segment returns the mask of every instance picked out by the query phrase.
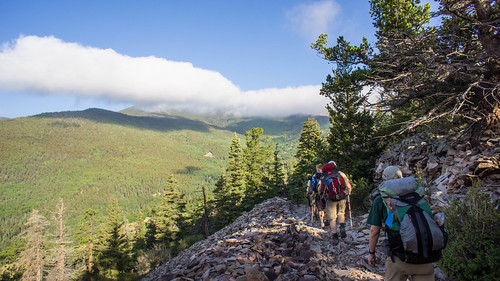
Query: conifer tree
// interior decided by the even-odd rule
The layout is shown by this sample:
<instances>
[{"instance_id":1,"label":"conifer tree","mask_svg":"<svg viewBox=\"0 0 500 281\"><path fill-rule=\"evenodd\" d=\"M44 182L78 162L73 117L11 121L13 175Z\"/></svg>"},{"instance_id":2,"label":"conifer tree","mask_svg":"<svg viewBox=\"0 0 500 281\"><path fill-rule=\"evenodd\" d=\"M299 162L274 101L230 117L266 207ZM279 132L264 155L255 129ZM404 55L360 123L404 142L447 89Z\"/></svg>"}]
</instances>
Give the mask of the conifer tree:
<instances>
[{"instance_id":1,"label":"conifer tree","mask_svg":"<svg viewBox=\"0 0 500 281\"><path fill-rule=\"evenodd\" d=\"M236 195L233 196L230 192L230 187L227 182L227 178L225 168L222 168L217 181L215 184L214 195L214 199L213 204L216 211L213 223L214 230L217 230L231 223L237 216L234 212L235 211L234 204L230 204L236 200Z\"/></svg>"},{"instance_id":2,"label":"conifer tree","mask_svg":"<svg viewBox=\"0 0 500 281\"><path fill-rule=\"evenodd\" d=\"M338 68L334 71L334 76L327 76L327 83L324 83L320 93L330 98L331 102L327 107L329 112L331 125L327 140L329 145L326 155L329 159L324 159L324 163L333 159L341 169L354 176L355 179L366 178L371 178L371 170L374 165L377 156L380 151L377 144L375 125L375 118L371 112L367 107L367 95L362 93L363 83L358 82L360 78L358 71L350 71L348 68L344 69L339 64Z\"/></svg>"},{"instance_id":3,"label":"conifer tree","mask_svg":"<svg viewBox=\"0 0 500 281\"><path fill-rule=\"evenodd\" d=\"M307 179L307 176L312 174L315 170L316 163L317 164L326 162L326 157L325 153L326 145L325 141L322 137L323 133L317 121L313 118L309 118L304 123L303 128L299 137L299 143L295 157L296 162L294 164L292 174L288 183L289 193L290 198L297 202L303 202L305 198L304 197Z\"/></svg>"},{"instance_id":4,"label":"conifer tree","mask_svg":"<svg viewBox=\"0 0 500 281\"><path fill-rule=\"evenodd\" d=\"M246 179L245 162L244 158L243 151L240 140L236 133L234 133L233 139L230 147L229 156L228 155L229 161L228 166L226 172L227 184L231 189L230 194L235 197L234 200L237 206L240 204L243 198L244 192L246 189Z\"/></svg>"},{"instance_id":5,"label":"conifer tree","mask_svg":"<svg viewBox=\"0 0 500 281\"><path fill-rule=\"evenodd\" d=\"M233 137L228 156L229 160L227 169L223 169L216 184L216 187L214 191L215 201L215 207L217 211L217 215L214 224L215 228L218 229L232 222L236 218L241 215L244 211L241 205L244 199L245 192L247 185L246 165L240 140L235 132Z\"/></svg>"},{"instance_id":6,"label":"conifer tree","mask_svg":"<svg viewBox=\"0 0 500 281\"><path fill-rule=\"evenodd\" d=\"M24 233L24 235L26 242L26 246L24 250L21 254L19 260L20 265L26 268L20 280L33 281L39 281L43 280L44 268L44 258L46 255L46 251L44 247L46 243L46 235L45 231L49 224L45 217L39 214L38 210L34 209L30 215L26 224L27 228Z\"/></svg>"},{"instance_id":7,"label":"conifer tree","mask_svg":"<svg viewBox=\"0 0 500 281\"><path fill-rule=\"evenodd\" d=\"M79 227L77 234L78 245L77 251L84 265L85 270L89 273L93 273L93 266L95 258L95 246L97 242L97 238L99 234L98 229L98 215L99 213L95 210L90 208L86 210L82 219L80 222Z\"/></svg>"},{"instance_id":8,"label":"conifer tree","mask_svg":"<svg viewBox=\"0 0 500 281\"><path fill-rule=\"evenodd\" d=\"M269 172L270 164L272 161L272 147L273 143L268 141L268 137L263 137L263 128L253 128L245 133L246 139L246 147L244 150L244 154L247 171L246 175L247 175L246 183L247 185L245 197L245 210L250 210L255 204L259 203L264 199L269 187L264 184L264 177L268 176Z\"/></svg>"},{"instance_id":9,"label":"conifer tree","mask_svg":"<svg viewBox=\"0 0 500 281\"><path fill-rule=\"evenodd\" d=\"M269 175L265 178L265 182L268 187L265 197L270 198L278 195L285 191L286 185L286 174L283 162L281 157L279 154L279 150L277 144L273 154L273 160L270 167Z\"/></svg>"},{"instance_id":10,"label":"conifer tree","mask_svg":"<svg viewBox=\"0 0 500 281\"><path fill-rule=\"evenodd\" d=\"M145 247L148 249L152 249L157 242L156 236L157 232L157 229L155 220L151 217L147 217L145 221L145 226L146 230L145 235ZM154 212L153 210L153 214L154 216Z\"/></svg>"},{"instance_id":11,"label":"conifer tree","mask_svg":"<svg viewBox=\"0 0 500 281\"><path fill-rule=\"evenodd\" d=\"M153 210L153 220L155 225L156 231L155 237L157 242L164 244L168 246L172 246L174 241L178 238L177 236L180 230L178 224L185 212L185 208L184 195L178 191L178 183L173 175L169 175L163 195L163 201L158 207Z\"/></svg>"},{"instance_id":12,"label":"conifer tree","mask_svg":"<svg viewBox=\"0 0 500 281\"><path fill-rule=\"evenodd\" d=\"M436 14L442 18L441 25L433 26L428 25L431 16L429 4L422 5L416 0L370 0L372 17L376 28L377 42L373 45L377 48L375 52L364 37L361 46L352 46L340 36L335 46L326 48L326 35L321 35L313 46L328 61L336 64L337 69L333 72L342 79L337 70L349 70L339 73L357 74L355 81L376 90L380 96L377 106L380 110L387 112L404 122L392 129L392 134L400 134L413 131L425 125L439 131L440 128L469 127L471 146L479 145L482 134L489 130L495 131L500 128L499 108L500 68L500 38L498 34L498 17L500 6L496 0L438 1L440 6Z\"/></svg>"},{"instance_id":13,"label":"conifer tree","mask_svg":"<svg viewBox=\"0 0 500 281\"><path fill-rule=\"evenodd\" d=\"M329 147L326 153L327 159L323 158L324 162L334 160L340 168L357 179L366 178L371 178L371 169L379 152L379 142L376 138L377 134L375 123L376 119L373 113L369 110L367 101L370 91L364 91L365 88L371 86L369 78L371 71L362 65L366 62L372 50L366 39L358 46L353 46L341 36L337 40L337 45L330 48L325 47L327 35L322 35L312 47L324 56L326 60L334 62L336 67L333 71L333 75L328 75L319 93L331 100L327 107L329 112L331 125L327 139Z\"/></svg>"},{"instance_id":14,"label":"conifer tree","mask_svg":"<svg viewBox=\"0 0 500 281\"><path fill-rule=\"evenodd\" d=\"M123 216L122 210L119 208L117 199L112 198L108 208L108 212L104 236L102 239L102 246L98 263L99 264L99 268L107 278L118 278L121 274L128 273L132 268L132 257L131 248L128 240L122 228L125 222Z\"/></svg>"}]
</instances>

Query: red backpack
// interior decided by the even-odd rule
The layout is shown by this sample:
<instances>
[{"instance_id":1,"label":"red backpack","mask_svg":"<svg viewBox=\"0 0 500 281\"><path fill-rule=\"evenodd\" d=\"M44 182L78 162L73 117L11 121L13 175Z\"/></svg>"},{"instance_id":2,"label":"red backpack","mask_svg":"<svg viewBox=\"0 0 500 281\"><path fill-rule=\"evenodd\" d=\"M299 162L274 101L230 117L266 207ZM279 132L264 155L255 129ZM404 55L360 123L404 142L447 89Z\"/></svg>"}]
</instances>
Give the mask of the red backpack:
<instances>
[{"instance_id":1,"label":"red backpack","mask_svg":"<svg viewBox=\"0 0 500 281\"><path fill-rule=\"evenodd\" d=\"M325 197L328 199L337 201L347 198L345 191L344 193L345 183L345 179L341 176L340 171L336 169L332 163L330 163L323 166L323 172L325 176L321 180L321 189L325 191Z\"/></svg>"}]
</instances>

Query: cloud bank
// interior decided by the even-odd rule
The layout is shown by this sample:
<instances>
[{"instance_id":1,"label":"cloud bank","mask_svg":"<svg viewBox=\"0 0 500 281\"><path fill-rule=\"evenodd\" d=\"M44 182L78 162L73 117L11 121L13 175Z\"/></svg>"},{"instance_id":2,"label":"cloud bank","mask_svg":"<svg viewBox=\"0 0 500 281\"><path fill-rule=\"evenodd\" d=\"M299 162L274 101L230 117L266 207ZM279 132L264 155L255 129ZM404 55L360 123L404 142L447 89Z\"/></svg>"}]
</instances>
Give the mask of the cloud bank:
<instances>
[{"instance_id":1,"label":"cloud bank","mask_svg":"<svg viewBox=\"0 0 500 281\"><path fill-rule=\"evenodd\" d=\"M22 36L12 42L3 45L0 54L0 89L10 92L29 91L51 95L72 95L95 98L101 98L113 101L131 103L145 108L168 109L183 109L198 112L207 112L220 111L248 116L262 115L269 116L285 116L295 114L320 114L325 112L326 98L319 95L320 85L313 85L278 89L272 88L243 92L237 86L218 72L199 68L188 62L178 62L152 56L148 57L132 57L120 54L111 49L102 49L84 46L76 43L68 43L54 37Z\"/></svg>"}]
</instances>

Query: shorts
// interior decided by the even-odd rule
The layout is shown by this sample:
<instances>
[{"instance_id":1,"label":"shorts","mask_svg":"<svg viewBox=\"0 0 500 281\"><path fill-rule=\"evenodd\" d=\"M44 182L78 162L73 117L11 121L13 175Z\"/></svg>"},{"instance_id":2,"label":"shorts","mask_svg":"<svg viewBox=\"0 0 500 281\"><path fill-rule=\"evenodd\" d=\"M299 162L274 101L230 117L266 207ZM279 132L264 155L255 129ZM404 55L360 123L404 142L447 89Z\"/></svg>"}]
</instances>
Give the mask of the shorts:
<instances>
[{"instance_id":1,"label":"shorts","mask_svg":"<svg viewBox=\"0 0 500 281\"><path fill-rule=\"evenodd\" d=\"M327 216L330 220L334 220L339 216L344 216L345 214L346 204L346 200L344 199L342 200L336 201L330 200L326 200L326 210Z\"/></svg>"},{"instance_id":2,"label":"shorts","mask_svg":"<svg viewBox=\"0 0 500 281\"><path fill-rule=\"evenodd\" d=\"M392 261L391 256L388 256L385 263L386 267L385 277L384 280L393 281L407 280L407 276L412 276L412 280L417 281L435 281L434 271L433 263L421 264L409 264L402 261L396 256L394 256L394 262Z\"/></svg>"}]
</instances>

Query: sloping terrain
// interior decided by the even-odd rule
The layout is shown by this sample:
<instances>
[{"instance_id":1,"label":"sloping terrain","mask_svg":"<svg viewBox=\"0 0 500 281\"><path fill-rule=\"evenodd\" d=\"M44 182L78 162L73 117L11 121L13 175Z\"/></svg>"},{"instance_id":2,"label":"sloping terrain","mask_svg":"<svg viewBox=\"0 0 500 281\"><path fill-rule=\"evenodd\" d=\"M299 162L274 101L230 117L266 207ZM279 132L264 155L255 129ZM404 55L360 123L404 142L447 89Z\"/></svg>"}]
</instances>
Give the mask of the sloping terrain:
<instances>
[{"instance_id":1,"label":"sloping terrain","mask_svg":"<svg viewBox=\"0 0 500 281\"><path fill-rule=\"evenodd\" d=\"M352 218L352 228L348 220L348 237L335 246L331 245L331 231L320 228L317 221L311 223L306 205L295 205L284 198L273 198L257 206L250 212L238 218L235 222L204 240L197 243L144 277L144 281L175 280L359 280L383 280L385 256L380 245L385 237L385 233L381 233L377 249L378 267L372 268L367 263L369 227L366 223L367 214ZM380 182L382 170L389 165L397 165L403 168L405 174L422 174L426 184L429 188L430 202L434 210L442 211L448 207L452 198L462 198L474 179L481 180L484 185L484 189L497 204L500 193L500 157L500 139L497 132L486 132L479 147L472 148L465 137L436 136L426 133L416 135L396 144L379 157L374 177L376 182ZM448 280L446 275L436 266L435 275L437 280Z\"/></svg>"},{"instance_id":2,"label":"sloping terrain","mask_svg":"<svg viewBox=\"0 0 500 281\"><path fill-rule=\"evenodd\" d=\"M335 246L331 245L331 232L320 228L317 221L311 223L306 206L294 205L284 198L275 197L258 205L251 211L238 218L235 222L212 235L206 239L198 242L144 277L142 280L152 281L167 280L325 280L383 280L383 267L371 268L365 261L368 251L368 229L365 223L366 217L353 218L353 228L348 227L348 237Z\"/></svg>"},{"instance_id":3,"label":"sloping terrain","mask_svg":"<svg viewBox=\"0 0 500 281\"><path fill-rule=\"evenodd\" d=\"M193 280L283 281L294 280L383 280L385 255L381 248L382 237L377 247L378 266L374 268L367 264L369 227L366 223L367 214L352 218L352 227L347 219L347 238L341 239L339 244L335 246L331 243L331 230L320 228L319 221L311 221L307 206L293 204L285 198L275 197L258 205L251 211L241 216L233 223L205 239L194 244L169 261L143 277L142 281ZM436 266L435 270L436 280L446 280L446 276ZM382 232L381 237L386 235Z\"/></svg>"},{"instance_id":4,"label":"sloping terrain","mask_svg":"<svg viewBox=\"0 0 500 281\"><path fill-rule=\"evenodd\" d=\"M421 133L406 139L390 147L387 152L381 155L377 162L375 180L381 181L381 174L384 168L389 165L396 165L402 167L405 174L412 174L421 173L426 185L428 186L431 197L431 202L435 210L445 210L454 198L462 199L474 181L481 181L484 191L488 193L492 201L498 205L500 196L500 132L484 131L478 147L471 147L466 134L461 134L456 136L442 135L435 135L428 133Z\"/></svg>"},{"instance_id":5,"label":"sloping terrain","mask_svg":"<svg viewBox=\"0 0 500 281\"><path fill-rule=\"evenodd\" d=\"M119 113L95 108L82 111L48 113L22 118L0 120L0 223L0 253L20 233L32 209L37 209L48 218L55 209L58 198L63 198L66 207L65 220L70 234L74 232L85 211L91 207L103 215L111 198L116 198L129 221L141 220L160 199L157 195L162 193L169 175L173 175L179 183L179 187L193 206L201 201L201 184L205 185L209 197L222 167L225 163L233 135L236 131L244 143L243 133L254 125L262 125L265 135L272 131L271 140L279 143L287 160L293 156L297 140L307 116L295 117L290 119L240 118L230 118L223 116L195 116L178 114L148 113L130 109Z\"/></svg>"}]
</instances>

